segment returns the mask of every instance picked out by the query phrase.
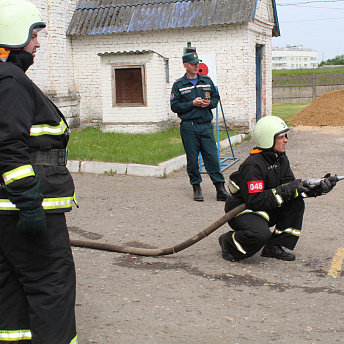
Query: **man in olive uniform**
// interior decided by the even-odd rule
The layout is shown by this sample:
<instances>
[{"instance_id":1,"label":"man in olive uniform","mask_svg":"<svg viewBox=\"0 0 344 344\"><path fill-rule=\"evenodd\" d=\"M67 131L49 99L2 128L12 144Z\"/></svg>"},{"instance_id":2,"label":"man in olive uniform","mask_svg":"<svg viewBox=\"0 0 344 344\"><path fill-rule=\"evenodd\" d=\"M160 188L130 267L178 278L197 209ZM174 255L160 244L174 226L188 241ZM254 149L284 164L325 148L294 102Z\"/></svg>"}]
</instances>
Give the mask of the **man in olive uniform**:
<instances>
[{"instance_id":1,"label":"man in olive uniform","mask_svg":"<svg viewBox=\"0 0 344 344\"><path fill-rule=\"evenodd\" d=\"M202 181L198 162L199 152L201 152L206 170L216 188L218 201L225 201L229 195L224 186L225 181L220 169L220 165L213 130L212 118L213 119L212 109L216 108L220 97L210 77L198 74L199 66L199 59L196 52L186 53L182 58L183 64L186 71L185 75L181 78L175 81L172 88L170 103L172 111L176 113L181 120L180 128L180 132L187 158L187 170L194 193L194 201L204 201L200 184Z\"/></svg>"},{"instance_id":2,"label":"man in olive uniform","mask_svg":"<svg viewBox=\"0 0 344 344\"><path fill-rule=\"evenodd\" d=\"M46 26L37 7L27 0L1 0L0 5L0 198L0 343L64 344L78 344L75 317L75 300L76 284L74 264L64 212L71 210L74 199L74 185L73 180L66 166L66 149L70 131L64 116L25 73L34 62L35 54L40 45L38 38L38 32Z\"/></svg>"}]
</instances>

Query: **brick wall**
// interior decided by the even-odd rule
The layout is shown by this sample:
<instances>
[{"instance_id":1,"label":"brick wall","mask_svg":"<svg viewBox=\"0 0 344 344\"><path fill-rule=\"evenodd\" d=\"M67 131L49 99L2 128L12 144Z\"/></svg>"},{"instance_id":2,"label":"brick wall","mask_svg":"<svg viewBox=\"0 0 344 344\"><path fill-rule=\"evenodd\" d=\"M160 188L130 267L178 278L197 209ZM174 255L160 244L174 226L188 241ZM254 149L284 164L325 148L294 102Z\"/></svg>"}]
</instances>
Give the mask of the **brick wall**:
<instances>
[{"instance_id":1,"label":"brick wall","mask_svg":"<svg viewBox=\"0 0 344 344\"><path fill-rule=\"evenodd\" d=\"M43 18L47 25L46 29L40 32L38 37L41 47L37 52L34 65L30 67L27 74L61 110L67 118L68 122L73 126L79 125L79 104L80 96L77 88L75 87L73 73L71 40L65 34L75 8L76 0L65 0L62 2L59 0L31 0L41 11Z\"/></svg>"}]
</instances>

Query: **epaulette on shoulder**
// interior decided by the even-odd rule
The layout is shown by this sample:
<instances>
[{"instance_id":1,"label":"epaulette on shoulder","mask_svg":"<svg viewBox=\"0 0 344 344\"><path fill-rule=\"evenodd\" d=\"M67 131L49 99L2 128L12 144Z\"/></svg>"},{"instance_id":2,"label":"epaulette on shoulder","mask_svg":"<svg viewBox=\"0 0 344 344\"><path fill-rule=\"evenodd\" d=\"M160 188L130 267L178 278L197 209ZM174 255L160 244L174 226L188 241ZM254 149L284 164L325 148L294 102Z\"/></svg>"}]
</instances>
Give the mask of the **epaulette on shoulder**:
<instances>
[{"instance_id":1,"label":"epaulette on shoulder","mask_svg":"<svg viewBox=\"0 0 344 344\"><path fill-rule=\"evenodd\" d=\"M210 76L208 75L202 75L202 77L210 79Z\"/></svg>"},{"instance_id":2,"label":"epaulette on shoulder","mask_svg":"<svg viewBox=\"0 0 344 344\"><path fill-rule=\"evenodd\" d=\"M183 77L176 79L175 82L177 82L183 79L181 78Z\"/></svg>"}]
</instances>

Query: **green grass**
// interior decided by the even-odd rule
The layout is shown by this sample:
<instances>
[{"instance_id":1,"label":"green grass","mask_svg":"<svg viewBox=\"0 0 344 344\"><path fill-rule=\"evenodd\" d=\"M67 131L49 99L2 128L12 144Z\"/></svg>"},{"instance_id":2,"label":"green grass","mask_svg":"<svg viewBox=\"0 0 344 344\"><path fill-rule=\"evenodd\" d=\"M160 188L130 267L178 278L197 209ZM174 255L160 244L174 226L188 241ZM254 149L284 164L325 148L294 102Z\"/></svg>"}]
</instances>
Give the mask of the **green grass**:
<instances>
[{"instance_id":1,"label":"green grass","mask_svg":"<svg viewBox=\"0 0 344 344\"><path fill-rule=\"evenodd\" d=\"M344 72L344 67L342 68L326 68L308 69L304 69L284 70L273 70L272 72L272 76L298 76L302 75L323 74L343 74Z\"/></svg>"},{"instance_id":2,"label":"green grass","mask_svg":"<svg viewBox=\"0 0 344 344\"><path fill-rule=\"evenodd\" d=\"M84 160L125 163L133 163L155 165L185 153L180 136L179 127L175 127L166 131L152 134L131 134L109 133L103 133L100 129L88 128L81 130L73 130L68 145L69 151L69 159L74 160ZM224 131L220 131L220 140L226 139L227 133ZM230 136L235 134L232 130Z\"/></svg>"},{"instance_id":3,"label":"green grass","mask_svg":"<svg viewBox=\"0 0 344 344\"><path fill-rule=\"evenodd\" d=\"M287 103L283 104L273 104L272 109L272 114L275 116L279 117L285 121L288 126L292 126L292 123L288 122L288 119L293 116L297 114L302 110L311 104L309 103Z\"/></svg>"},{"instance_id":4,"label":"green grass","mask_svg":"<svg viewBox=\"0 0 344 344\"><path fill-rule=\"evenodd\" d=\"M179 127L174 127L170 129L162 132L150 134L134 134L104 133L99 129L91 128L87 128L80 130L73 130L69 142L69 159L74 160L83 160L108 162L131 163L155 165L185 153L180 136ZM288 119L310 104L306 104L274 104L272 110L272 114L281 118L290 126ZM220 140L226 139L227 135L226 131L220 131ZM238 132L229 130L230 137L238 133Z\"/></svg>"}]
</instances>

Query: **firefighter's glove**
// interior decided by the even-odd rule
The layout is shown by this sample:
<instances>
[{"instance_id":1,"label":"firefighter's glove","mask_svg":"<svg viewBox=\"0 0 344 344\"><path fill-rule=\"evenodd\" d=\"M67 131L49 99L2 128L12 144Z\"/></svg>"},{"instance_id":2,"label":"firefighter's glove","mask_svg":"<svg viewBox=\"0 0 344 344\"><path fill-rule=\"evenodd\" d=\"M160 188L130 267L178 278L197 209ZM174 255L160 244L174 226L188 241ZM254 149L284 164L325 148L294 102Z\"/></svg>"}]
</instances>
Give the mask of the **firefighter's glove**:
<instances>
[{"instance_id":1,"label":"firefighter's glove","mask_svg":"<svg viewBox=\"0 0 344 344\"><path fill-rule=\"evenodd\" d=\"M280 195L282 198L284 202L289 201L297 197L303 192L309 191L307 190L309 189L302 186L302 181L300 178L289 183L280 185L276 188L276 193Z\"/></svg>"},{"instance_id":2,"label":"firefighter's glove","mask_svg":"<svg viewBox=\"0 0 344 344\"><path fill-rule=\"evenodd\" d=\"M335 176L331 176L330 172L329 174L328 172L324 177L324 178L321 182L321 184L311 189L307 192L306 193L308 197L315 197L320 196L327 193L331 191L336 184L337 180L337 177Z\"/></svg>"},{"instance_id":3,"label":"firefighter's glove","mask_svg":"<svg viewBox=\"0 0 344 344\"><path fill-rule=\"evenodd\" d=\"M42 233L46 230L46 219L45 212L42 206L34 209L19 209L19 220L17 224L17 229L22 235L26 235L30 236L35 235Z\"/></svg>"},{"instance_id":4,"label":"firefighter's glove","mask_svg":"<svg viewBox=\"0 0 344 344\"><path fill-rule=\"evenodd\" d=\"M321 186L322 193L325 194L331 191L336 184L337 180L337 177L335 176L331 176L330 172L329 174L328 172L324 177L324 181L323 179L320 186Z\"/></svg>"},{"instance_id":5,"label":"firefighter's glove","mask_svg":"<svg viewBox=\"0 0 344 344\"><path fill-rule=\"evenodd\" d=\"M16 208L19 208L19 220L17 224L17 228L20 234L27 235L34 235L42 233L46 230L46 218L44 210L42 206L43 196L39 189L40 185L38 177L32 186L25 188L14 188L6 186L5 185L5 189L11 202L16 205Z\"/></svg>"}]
</instances>

